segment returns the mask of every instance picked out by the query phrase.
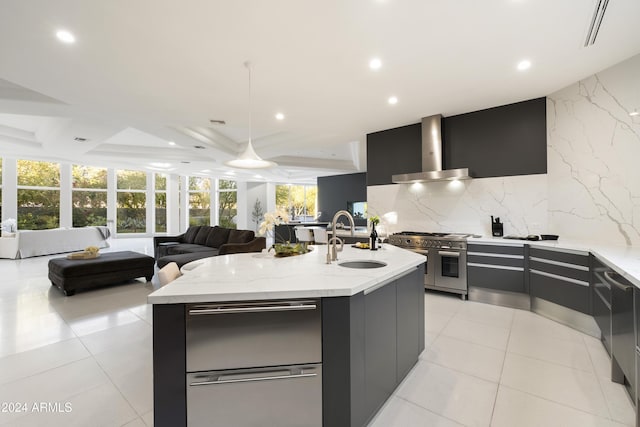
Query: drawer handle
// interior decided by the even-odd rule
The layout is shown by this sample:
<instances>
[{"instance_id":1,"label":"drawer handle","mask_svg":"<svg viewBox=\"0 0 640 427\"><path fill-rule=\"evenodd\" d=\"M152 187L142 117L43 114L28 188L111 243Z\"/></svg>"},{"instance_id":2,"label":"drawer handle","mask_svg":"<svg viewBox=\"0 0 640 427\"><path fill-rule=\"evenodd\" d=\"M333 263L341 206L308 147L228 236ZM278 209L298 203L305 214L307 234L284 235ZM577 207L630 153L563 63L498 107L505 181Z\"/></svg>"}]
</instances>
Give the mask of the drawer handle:
<instances>
[{"instance_id":1,"label":"drawer handle","mask_svg":"<svg viewBox=\"0 0 640 427\"><path fill-rule=\"evenodd\" d=\"M571 283L582 286L589 287L589 283L584 281L567 277L561 276L554 274L533 269L528 270L534 274L543 276Z\"/></svg>"},{"instance_id":2,"label":"drawer handle","mask_svg":"<svg viewBox=\"0 0 640 427\"><path fill-rule=\"evenodd\" d=\"M220 314L243 313L275 312L276 311L292 311L313 310L317 308L317 304L304 304L300 305L292 305L270 306L248 307L224 307L196 309L189 309L189 315L211 315Z\"/></svg>"},{"instance_id":3,"label":"drawer handle","mask_svg":"<svg viewBox=\"0 0 640 427\"><path fill-rule=\"evenodd\" d=\"M225 380L223 376L218 377L218 379L213 381L206 381L196 382L190 383L190 386L216 385L223 384L239 383L250 382L263 381L285 379L291 379L300 378L313 377L317 376L317 373L299 373L301 374L279 375L264 377L257 377L237 379L231 379Z\"/></svg>"},{"instance_id":4,"label":"drawer handle","mask_svg":"<svg viewBox=\"0 0 640 427\"><path fill-rule=\"evenodd\" d=\"M620 289L626 292L633 288L634 287L630 285L626 285L619 282L612 277L612 273L608 271L606 271L603 273L608 282L614 285Z\"/></svg>"}]
</instances>

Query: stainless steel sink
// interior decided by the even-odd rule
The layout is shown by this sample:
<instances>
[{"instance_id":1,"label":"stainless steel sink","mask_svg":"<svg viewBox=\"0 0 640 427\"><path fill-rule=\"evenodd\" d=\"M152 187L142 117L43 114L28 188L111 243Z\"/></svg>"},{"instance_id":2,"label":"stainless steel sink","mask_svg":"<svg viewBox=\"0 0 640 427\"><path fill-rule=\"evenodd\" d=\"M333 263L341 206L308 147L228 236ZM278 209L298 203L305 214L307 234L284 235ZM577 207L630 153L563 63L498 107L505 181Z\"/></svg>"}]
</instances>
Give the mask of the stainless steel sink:
<instances>
[{"instance_id":1,"label":"stainless steel sink","mask_svg":"<svg viewBox=\"0 0 640 427\"><path fill-rule=\"evenodd\" d=\"M363 269L378 268L383 267L387 265L386 263L380 261L364 260L356 260L352 261L345 261L337 264L340 266L350 268Z\"/></svg>"}]
</instances>

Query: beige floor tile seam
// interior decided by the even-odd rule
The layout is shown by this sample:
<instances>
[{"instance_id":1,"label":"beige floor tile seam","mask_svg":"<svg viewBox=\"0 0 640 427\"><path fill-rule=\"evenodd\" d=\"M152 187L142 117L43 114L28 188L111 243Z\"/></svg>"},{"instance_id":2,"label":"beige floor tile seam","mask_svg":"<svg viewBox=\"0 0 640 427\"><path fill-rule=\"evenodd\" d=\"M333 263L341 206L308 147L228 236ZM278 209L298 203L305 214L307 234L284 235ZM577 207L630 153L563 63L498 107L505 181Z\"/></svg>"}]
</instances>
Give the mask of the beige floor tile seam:
<instances>
[{"instance_id":1,"label":"beige floor tile seam","mask_svg":"<svg viewBox=\"0 0 640 427\"><path fill-rule=\"evenodd\" d=\"M509 334L507 338L507 344L504 353L503 363L502 364L499 377L498 384L494 398L491 414L489 426L493 424L494 419L494 415L497 402L498 394L500 390L502 378L504 372L504 368L506 361L507 351L509 347L512 332L513 324L515 320L515 313L514 311L509 327Z\"/></svg>"},{"instance_id":2,"label":"beige floor tile seam","mask_svg":"<svg viewBox=\"0 0 640 427\"><path fill-rule=\"evenodd\" d=\"M501 383L499 384L498 393L501 387L503 388L522 393L535 398L571 409L602 420L612 421L614 423L622 425L626 425L625 424L610 418L605 418L598 415L570 405L543 397L529 392L505 385Z\"/></svg>"},{"instance_id":3,"label":"beige floor tile seam","mask_svg":"<svg viewBox=\"0 0 640 427\"><path fill-rule=\"evenodd\" d=\"M0 386L10 385L15 382L24 380L35 376L44 374L50 371L64 367L74 363L88 359L92 357L90 351L87 356L63 363L59 365L40 371L5 382L1 383L0 382ZM69 338L71 339L64 340L54 343L55 344L61 342L68 341L79 338ZM22 352L5 356L3 357L7 357L22 353ZM43 346L35 348L37 349L42 348L47 346ZM31 351L36 349L26 350ZM0 364L2 359L0 357ZM47 344L48 346L53 344Z\"/></svg>"},{"instance_id":4,"label":"beige floor tile seam","mask_svg":"<svg viewBox=\"0 0 640 427\"><path fill-rule=\"evenodd\" d=\"M591 363L594 370L594 374L597 380L599 386L600 392L606 404L607 409L609 413L609 420L616 422L620 422L613 418L613 414L609 399L606 398L606 394L603 385L603 381L611 381L611 378L604 378L597 374L597 369L594 361L590 353L587 349L589 359ZM585 341L585 347L587 344ZM584 336L583 341L584 343Z\"/></svg>"},{"instance_id":5,"label":"beige floor tile seam","mask_svg":"<svg viewBox=\"0 0 640 427\"><path fill-rule=\"evenodd\" d=\"M471 373L459 370L450 366L447 366L431 360L421 358L420 360L427 363L452 371L456 373L470 377L490 383L494 384L499 385L499 382L489 380L485 378L475 375Z\"/></svg>"},{"instance_id":6,"label":"beige floor tile seam","mask_svg":"<svg viewBox=\"0 0 640 427\"><path fill-rule=\"evenodd\" d=\"M461 338L456 336L445 334L447 333L442 333L446 327L446 324L440 334L439 333L434 341L441 335L442 335L448 338L457 340L466 343L476 345L497 351L505 352L506 354L506 349L502 349L497 347L487 345L480 343L467 340ZM503 327L498 327L492 326L495 328L508 329ZM468 320L462 319L458 320L463 320L469 322ZM509 328L509 336L511 332ZM489 326L488 324L484 326ZM508 340L507 343L508 346Z\"/></svg>"},{"instance_id":7,"label":"beige floor tile seam","mask_svg":"<svg viewBox=\"0 0 640 427\"><path fill-rule=\"evenodd\" d=\"M590 374L598 377L594 370L586 370L577 368L560 363L537 357L531 355L509 350L508 345L507 347L506 353L515 355L551 364L557 366L566 368L583 373ZM596 369L595 368L592 362L592 368ZM588 352L588 351L585 346L585 351ZM591 357L590 360L591 362Z\"/></svg>"},{"instance_id":8,"label":"beige floor tile seam","mask_svg":"<svg viewBox=\"0 0 640 427\"><path fill-rule=\"evenodd\" d=\"M112 377L105 369L98 359L93 355L92 356L95 361L115 388L123 399L137 416L137 417L141 417L143 415L136 410L134 405L129 401L122 391L118 386ZM126 422L128 423L134 420L132 419ZM143 413L146 414L147 411Z\"/></svg>"},{"instance_id":9,"label":"beige floor tile seam","mask_svg":"<svg viewBox=\"0 0 640 427\"><path fill-rule=\"evenodd\" d=\"M472 427L461 423L460 422L445 416L441 414L439 414L430 409L426 408L419 404L398 395L394 392L393 395L396 398L410 404L423 410L433 414L441 418L445 419L454 423L461 426L468 427Z\"/></svg>"}]
</instances>

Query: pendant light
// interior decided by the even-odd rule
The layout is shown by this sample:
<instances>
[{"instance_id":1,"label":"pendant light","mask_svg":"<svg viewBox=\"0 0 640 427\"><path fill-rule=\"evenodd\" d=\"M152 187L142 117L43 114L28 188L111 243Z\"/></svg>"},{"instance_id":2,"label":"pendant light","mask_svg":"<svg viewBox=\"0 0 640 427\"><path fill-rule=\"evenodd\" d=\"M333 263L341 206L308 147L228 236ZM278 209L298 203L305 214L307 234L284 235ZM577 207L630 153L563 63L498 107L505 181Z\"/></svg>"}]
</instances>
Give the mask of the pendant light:
<instances>
[{"instance_id":1,"label":"pendant light","mask_svg":"<svg viewBox=\"0 0 640 427\"><path fill-rule=\"evenodd\" d=\"M251 80L251 63L247 60L244 64L249 73L249 140L244 151L235 159L225 162L225 165L236 168L249 169L257 169L274 167L278 165L270 161L264 160L257 155L252 145L251 137L252 125L252 103Z\"/></svg>"}]
</instances>

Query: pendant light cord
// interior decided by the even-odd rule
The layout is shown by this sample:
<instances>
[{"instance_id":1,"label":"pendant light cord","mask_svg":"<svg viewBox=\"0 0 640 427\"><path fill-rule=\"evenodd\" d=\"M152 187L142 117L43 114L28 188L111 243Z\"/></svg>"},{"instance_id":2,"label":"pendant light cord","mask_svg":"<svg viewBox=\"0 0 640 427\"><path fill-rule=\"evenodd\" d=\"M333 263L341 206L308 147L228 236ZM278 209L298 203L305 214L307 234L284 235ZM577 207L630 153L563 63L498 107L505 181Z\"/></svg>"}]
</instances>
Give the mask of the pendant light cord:
<instances>
[{"instance_id":1,"label":"pendant light cord","mask_svg":"<svg viewBox=\"0 0 640 427\"><path fill-rule=\"evenodd\" d=\"M247 60L244 64L248 71L249 77L249 129L250 133L249 138L249 144L251 144L252 138L252 85L251 66L251 62Z\"/></svg>"}]
</instances>

